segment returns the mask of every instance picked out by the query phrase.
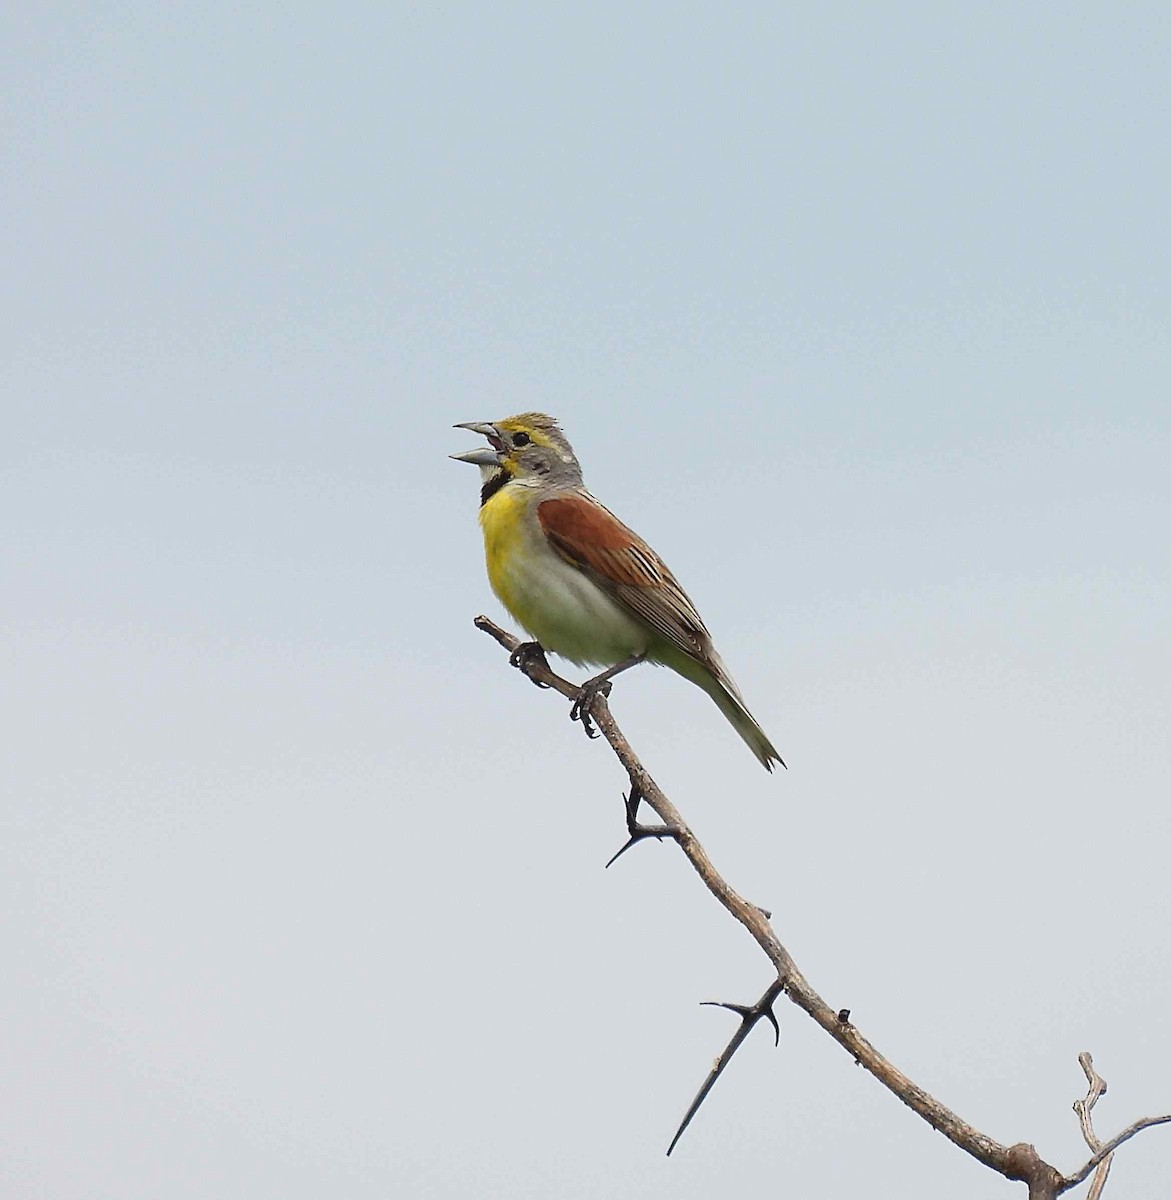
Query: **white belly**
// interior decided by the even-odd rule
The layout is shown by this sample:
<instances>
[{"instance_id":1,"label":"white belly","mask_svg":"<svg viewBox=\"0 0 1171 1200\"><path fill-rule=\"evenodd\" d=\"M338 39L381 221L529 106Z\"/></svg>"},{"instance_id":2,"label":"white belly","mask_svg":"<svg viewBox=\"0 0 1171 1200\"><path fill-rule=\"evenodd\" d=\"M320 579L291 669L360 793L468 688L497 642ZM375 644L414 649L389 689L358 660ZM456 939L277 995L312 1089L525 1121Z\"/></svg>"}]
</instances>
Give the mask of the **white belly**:
<instances>
[{"instance_id":1,"label":"white belly","mask_svg":"<svg viewBox=\"0 0 1171 1200\"><path fill-rule=\"evenodd\" d=\"M498 594L510 611L545 649L550 650L580 665L589 664L610 665L648 649L648 630L579 570L564 561L541 539L537 545L530 543L527 554L510 554L501 567Z\"/></svg>"}]
</instances>

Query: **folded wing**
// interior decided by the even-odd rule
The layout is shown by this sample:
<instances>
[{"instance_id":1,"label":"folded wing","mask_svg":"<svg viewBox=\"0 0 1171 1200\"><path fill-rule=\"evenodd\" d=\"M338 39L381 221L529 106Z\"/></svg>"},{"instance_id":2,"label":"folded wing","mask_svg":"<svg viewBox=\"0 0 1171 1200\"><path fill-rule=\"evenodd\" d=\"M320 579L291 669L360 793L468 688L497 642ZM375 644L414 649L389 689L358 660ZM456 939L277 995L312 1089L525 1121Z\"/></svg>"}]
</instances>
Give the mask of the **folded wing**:
<instances>
[{"instance_id":1,"label":"folded wing","mask_svg":"<svg viewBox=\"0 0 1171 1200\"><path fill-rule=\"evenodd\" d=\"M584 571L616 601L646 623L678 649L705 666L718 667L709 633L694 605L665 564L644 541L593 498L579 493L546 499L537 506L537 517L552 546L561 556Z\"/></svg>"},{"instance_id":2,"label":"folded wing","mask_svg":"<svg viewBox=\"0 0 1171 1200\"><path fill-rule=\"evenodd\" d=\"M658 657L708 693L767 770L783 760L749 710L713 646L711 636L692 602L654 550L586 492L577 492L545 499L537 507L537 518L555 551L586 574L614 600L645 623L685 657L674 663L668 653Z\"/></svg>"}]
</instances>

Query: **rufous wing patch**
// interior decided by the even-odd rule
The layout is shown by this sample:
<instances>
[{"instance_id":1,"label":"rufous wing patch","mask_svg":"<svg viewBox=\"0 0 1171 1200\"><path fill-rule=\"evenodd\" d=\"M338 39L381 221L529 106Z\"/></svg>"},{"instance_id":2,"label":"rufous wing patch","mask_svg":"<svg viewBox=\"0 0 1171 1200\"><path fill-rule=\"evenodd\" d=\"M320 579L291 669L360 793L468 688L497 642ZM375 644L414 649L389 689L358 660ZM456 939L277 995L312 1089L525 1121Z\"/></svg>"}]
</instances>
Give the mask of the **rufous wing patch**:
<instances>
[{"instance_id":1,"label":"rufous wing patch","mask_svg":"<svg viewBox=\"0 0 1171 1200\"><path fill-rule=\"evenodd\" d=\"M542 528L558 552L571 561L589 569L618 585L652 586L661 582L663 569L655 554L626 526L600 505L575 495L546 499L537 506L537 516Z\"/></svg>"},{"instance_id":2,"label":"rufous wing patch","mask_svg":"<svg viewBox=\"0 0 1171 1200\"><path fill-rule=\"evenodd\" d=\"M537 517L554 550L586 572L620 604L685 653L707 665L711 656L710 636L692 602L655 552L637 535L598 503L581 496L560 496L547 499L537 506Z\"/></svg>"}]
</instances>

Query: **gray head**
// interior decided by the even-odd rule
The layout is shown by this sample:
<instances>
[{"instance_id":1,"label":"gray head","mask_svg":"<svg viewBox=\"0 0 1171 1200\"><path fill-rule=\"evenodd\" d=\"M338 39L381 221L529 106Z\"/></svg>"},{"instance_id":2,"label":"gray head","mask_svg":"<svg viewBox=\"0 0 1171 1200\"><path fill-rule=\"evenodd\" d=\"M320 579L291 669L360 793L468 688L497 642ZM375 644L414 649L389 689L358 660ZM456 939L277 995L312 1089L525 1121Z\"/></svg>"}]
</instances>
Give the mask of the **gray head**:
<instances>
[{"instance_id":1,"label":"gray head","mask_svg":"<svg viewBox=\"0 0 1171 1200\"><path fill-rule=\"evenodd\" d=\"M491 423L465 423L454 426L482 434L488 439L490 446L451 457L456 460L479 465L484 483L493 481L526 483L549 482L571 486L582 483L581 469L571 446L554 418L542 413L529 412Z\"/></svg>"}]
</instances>

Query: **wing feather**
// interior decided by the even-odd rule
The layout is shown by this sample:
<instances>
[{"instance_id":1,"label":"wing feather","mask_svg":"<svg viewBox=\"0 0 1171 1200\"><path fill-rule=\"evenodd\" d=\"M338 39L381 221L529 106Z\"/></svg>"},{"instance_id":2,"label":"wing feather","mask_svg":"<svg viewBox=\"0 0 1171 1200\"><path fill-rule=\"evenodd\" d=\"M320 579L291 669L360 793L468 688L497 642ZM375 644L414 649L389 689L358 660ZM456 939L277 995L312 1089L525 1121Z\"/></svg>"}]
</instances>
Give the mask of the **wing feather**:
<instances>
[{"instance_id":1,"label":"wing feather","mask_svg":"<svg viewBox=\"0 0 1171 1200\"><path fill-rule=\"evenodd\" d=\"M693 659L726 675L713 651L711 637L694 605L662 560L643 540L591 496L580 492L550 498L537 505L537 518L555 551L584 571L616 601Z\"/></svg>"}]
</instances>

